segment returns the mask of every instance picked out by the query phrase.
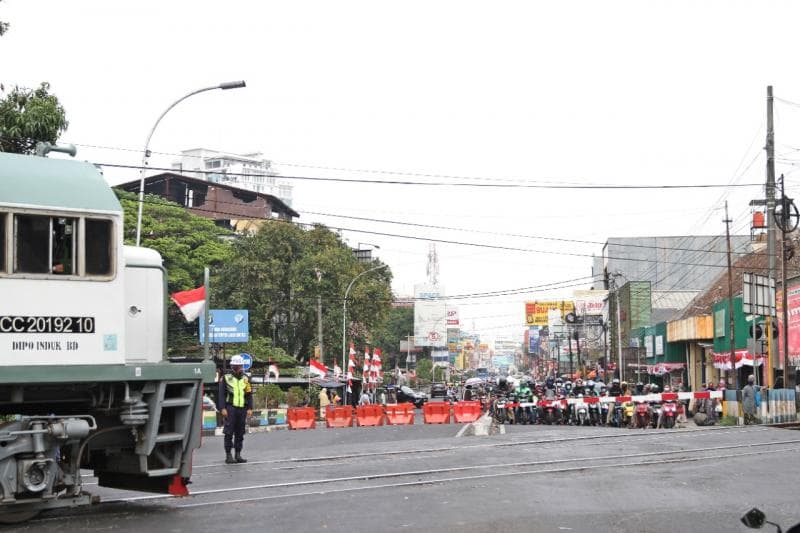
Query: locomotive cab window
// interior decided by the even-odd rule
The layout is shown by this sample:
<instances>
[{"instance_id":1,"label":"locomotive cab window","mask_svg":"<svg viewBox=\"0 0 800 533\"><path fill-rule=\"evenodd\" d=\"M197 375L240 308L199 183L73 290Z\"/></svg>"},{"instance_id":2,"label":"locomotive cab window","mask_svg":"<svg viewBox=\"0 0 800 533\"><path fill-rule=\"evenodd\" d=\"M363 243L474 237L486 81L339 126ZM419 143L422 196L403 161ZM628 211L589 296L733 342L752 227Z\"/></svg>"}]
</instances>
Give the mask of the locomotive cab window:
<instances>
[{"instance_id":1,"label":"locomotive cab window","mask_svg":"<svg viewBox=\"0 0 800 533\"><path fill-rule=\"evenodd\" d=\"M55 217L35 215L15 215L15 263L14 272L21 273L68 275L73 275L77 273L76 250L77 246L76 237L77 219L64 217Z\"/></svg>"},{"instance_id":2,"label":"locomotive cab window","mask_svg":"<svg viewBox=\"0 0 800 533\"><path fill-rule=\"evenodd\" d=\"M85 224L85 269L87 275L105 276L112 274L112 245L113 241L112 232L112 224L111 220L86 219Z\"/></svg>"}]
</instances>

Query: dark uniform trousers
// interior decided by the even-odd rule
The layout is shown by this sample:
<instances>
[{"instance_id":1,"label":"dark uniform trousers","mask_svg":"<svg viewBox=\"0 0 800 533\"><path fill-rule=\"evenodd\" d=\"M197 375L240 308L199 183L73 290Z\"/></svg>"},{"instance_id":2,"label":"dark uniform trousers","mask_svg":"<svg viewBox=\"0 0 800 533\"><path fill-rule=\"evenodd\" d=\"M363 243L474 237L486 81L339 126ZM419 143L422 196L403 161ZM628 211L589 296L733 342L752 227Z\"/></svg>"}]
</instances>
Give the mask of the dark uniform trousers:
<instances>
[{"instance_id":1,"label":"dark uniform trousers","mask_svg":"<svg viewBox=\"0 0 800 533\"><path fill-rule=\"evenodd\" d=\"M237 452L242 452L244 436L246 428L247 416L247 408L243 407L239 407L227 406L228 415L225 420L223 432L224 434L224 447L226 452L230 452L232 448Z\"/></svg>"}]
</instances>

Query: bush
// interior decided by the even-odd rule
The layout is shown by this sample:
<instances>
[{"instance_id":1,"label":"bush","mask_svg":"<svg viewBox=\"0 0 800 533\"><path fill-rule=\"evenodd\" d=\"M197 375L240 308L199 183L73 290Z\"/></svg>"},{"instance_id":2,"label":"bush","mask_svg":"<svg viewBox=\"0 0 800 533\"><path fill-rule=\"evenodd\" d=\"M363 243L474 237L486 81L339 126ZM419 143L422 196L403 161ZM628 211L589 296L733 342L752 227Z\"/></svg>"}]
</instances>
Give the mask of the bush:
<instances>
[{"instance_id":1,"label":"bush","mask_svg":"<svg viewBox=\"0 0 800 533\"><path fill-rule=\"evenodd\" d=\"M289 388L288 392L286 394L286 403L291 407L297 407L302 405L304 398L306 394L306 389L300 386L295 385Z\"/></svg>"},{"instance_id":2,"label":"bush","mask_svg":"<svg viewBox=\"0 0 800 533\"><path fill-rule=\"evenodd\" d=\"M286 395L277 384L268 384L262 386L257 389L254 395L254 403L256 408L262 408L262 406L268 408L277 408L279 404L286 402Z\"/></svg>"},{"instance_id":3,"label":"bush","mask_svg":"<svg viewBox=\"0 0 800 533\"><path fill-rule=\"evenodd\" d=\"M720 426L737 426L738 424L738 418L733 416L724 416L720 418L719 423Z\"/></svg>"}]
</instances>

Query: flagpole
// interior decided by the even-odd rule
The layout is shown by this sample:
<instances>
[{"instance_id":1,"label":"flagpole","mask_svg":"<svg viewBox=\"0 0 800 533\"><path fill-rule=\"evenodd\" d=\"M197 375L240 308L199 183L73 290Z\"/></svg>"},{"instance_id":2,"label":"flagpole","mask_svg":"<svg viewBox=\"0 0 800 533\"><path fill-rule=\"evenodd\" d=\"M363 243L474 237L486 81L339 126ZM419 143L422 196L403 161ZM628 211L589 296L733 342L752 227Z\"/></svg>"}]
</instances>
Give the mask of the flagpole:
<instances>
[{"instance_id":1,"label":"flagpole","mask_svg":"<svg viewBox=\"0 0 800 533\"><path fill-rule=\"evenodd\" d=\"M204 267L204 290L205 294L204 315L204 360L209 361L210 357L209 321L210 317L210 289L209 284L210 272L208 267Z\"/></svg>"}]
</instances>

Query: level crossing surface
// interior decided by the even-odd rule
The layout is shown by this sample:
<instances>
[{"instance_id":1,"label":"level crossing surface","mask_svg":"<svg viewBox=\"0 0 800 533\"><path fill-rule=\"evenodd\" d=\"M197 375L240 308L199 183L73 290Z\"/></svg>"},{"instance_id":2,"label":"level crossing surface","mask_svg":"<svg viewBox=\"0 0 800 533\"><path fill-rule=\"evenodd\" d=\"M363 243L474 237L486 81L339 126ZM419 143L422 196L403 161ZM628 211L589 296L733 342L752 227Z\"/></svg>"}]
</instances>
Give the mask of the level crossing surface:
<instances>
[{"instance_id":1,"label":"level crossing surface","mask_svg":"<svg viewBox=\"0 0 800 533\"><path fill-rule=\"evenodd\" d=\"M461 425L392 426L256 433L246 437L245 455L251 462L241 465L224 465L221 437L206 438L196 455L191 497L179 499L100 488L90 484L85 488L101 496L103 503L87 509L45 513L32 522L9 531L98 531L110 528L119 531L218 531L236 522L238 528L283 531L491 531L499 528L504 531L744 531L738 517L755 505L763 509L771 519L788 524L800 514L792 465L800 464L800 431L752 426L733 428L714 427L663 431L561 426L506 426L503 431L484 437L455 437Z\"/></svg>"}]
</instances>

